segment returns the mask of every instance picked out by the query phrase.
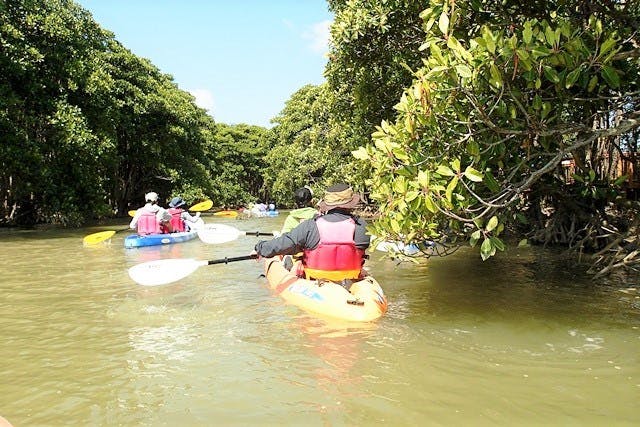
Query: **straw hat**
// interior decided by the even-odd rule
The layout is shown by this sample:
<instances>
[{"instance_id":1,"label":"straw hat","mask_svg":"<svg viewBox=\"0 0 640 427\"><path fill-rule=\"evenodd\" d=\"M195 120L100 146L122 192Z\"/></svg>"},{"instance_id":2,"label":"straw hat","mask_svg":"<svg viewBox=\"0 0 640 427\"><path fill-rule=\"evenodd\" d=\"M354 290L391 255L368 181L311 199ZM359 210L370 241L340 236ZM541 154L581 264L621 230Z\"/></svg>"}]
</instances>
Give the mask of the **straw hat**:
<instances>
[{"instance_id":1,"label":"straw hat","mask_svg":"<svg viewBox=\"0 0 640 427\"><path fill-rule=\"evenodd\" d=\"M354 193L352 187L345 183L340 183L327 188L323 199L319 204L319 209L324 212L337 208L348 209L352 209L360 203L360 198L358 194Z\"/></svg>"}]
</instances>

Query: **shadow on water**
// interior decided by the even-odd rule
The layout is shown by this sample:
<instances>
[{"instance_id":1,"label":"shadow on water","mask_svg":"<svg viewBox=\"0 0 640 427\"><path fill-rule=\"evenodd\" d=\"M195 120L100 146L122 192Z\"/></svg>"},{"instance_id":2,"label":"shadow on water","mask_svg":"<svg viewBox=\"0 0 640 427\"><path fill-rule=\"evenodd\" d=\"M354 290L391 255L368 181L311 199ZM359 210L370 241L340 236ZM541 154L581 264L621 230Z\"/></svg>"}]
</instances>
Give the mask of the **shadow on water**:
<instances>
[{"instance_id":1,"label":"shadow on water","mask_svg":"<svg viewBox=\"0 0 640 427\"><path fill-rule=\"evenodd\" d=\"M608 323L623 323L629 321L629 309L630 299L626 297L619 283L595 282L585 272L586 268L558 252L536 248L523 248L483 262L480 257L464 249L448 257L423 260L417 265L409 264L396 265L393 261L379 258L373 272L385 286L385 290L393 302L390 306L391 317L422 316L453 319L463 314L487 321L499 321L538 320L546 322L565 322L567 318L587 324L595 319ZM575 312L586 313L580 318L576 318Z\"/></svg>"}]
</instances>

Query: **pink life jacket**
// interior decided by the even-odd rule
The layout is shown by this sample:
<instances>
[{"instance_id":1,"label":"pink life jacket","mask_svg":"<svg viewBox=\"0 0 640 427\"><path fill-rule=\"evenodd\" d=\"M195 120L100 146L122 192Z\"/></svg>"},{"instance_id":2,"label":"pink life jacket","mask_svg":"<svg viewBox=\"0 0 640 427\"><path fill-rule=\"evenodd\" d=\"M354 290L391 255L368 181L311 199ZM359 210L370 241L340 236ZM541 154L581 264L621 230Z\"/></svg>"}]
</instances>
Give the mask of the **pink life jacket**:
<instances>
[{"instance_id":1,"label":"pink life jacket","mask_svg":"<svg viewBox=\"0 0 640 427\"><path fill-rule=\"evenodd\" d=\"M170 223L171 223L173 232L183 232L186 230L185 226L185 222L181 219L181 214L185 210L178 208L169 208L168 211L172 217Z\"/></svg>"},{"instance_id":2,"label":"pink life jacket","mask_svg":"<svg viewBox=\"0 0 640 427\"><path fill-rule=\"evenodd\" d=\"M304 251L304 272L307 278L324 279L338 282L344 279L357 279L360 275L365 251L356 247L354 242L355 222L352 218L337 222L330 222L321 217L317 217L316 222L320 236L320 242L315 249Z\"/></svg>"},{"instance_id":3,"label":"pink life jacket","mask_svg":"<svg viewBox=\"0 0 640 427\"><path fill-rule=\"evenodd\" d=\"M140 235L159 234L164 233L163 228L156 218L156 213L149 211L145 209L138 219L137 226L137 233Z\"/></svg>"}]
</instances>

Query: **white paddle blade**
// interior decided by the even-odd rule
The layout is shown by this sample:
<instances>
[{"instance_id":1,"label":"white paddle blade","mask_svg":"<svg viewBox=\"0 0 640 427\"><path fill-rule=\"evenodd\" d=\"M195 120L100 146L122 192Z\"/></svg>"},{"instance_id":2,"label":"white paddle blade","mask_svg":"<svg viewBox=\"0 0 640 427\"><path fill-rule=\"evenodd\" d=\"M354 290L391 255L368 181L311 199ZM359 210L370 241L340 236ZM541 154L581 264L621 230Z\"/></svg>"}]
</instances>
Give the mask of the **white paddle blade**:
<instances>
[{"instance_id":1,"label":"white paddle blade","mask_svg":"<svg viewBox=\"0 0 640 427\"><path fill-rule=\"evenodd\" d=\"M204 228L206 225L202 219L203 218L196 218L198 219L194 222L188 222L187 224L189 228L190 231L196 231Z\"/></svg>"},{"instance_id":2,"label":"white paddle blade","mask_svg":"<svg viewBox=\"0 0 640 427\"><path fill-rule=\"evenodd\" d=\"M192 259L182 259L176 258L174 259L167 259L151 261L139 264L130 268L128 271L130 278L140 285L147 286L156 286L171 283L181 279L189 275L202 265L207 265L207 261L200 261Z\"/></svg>"},{"instance_id":3,"label":"white paddle blade","mask_svg":"<svg viewBox=\"0 0 640 427\"><path fill-rule=\"evenodd\" d=\"M413 256L420 253L420 249L416 244L412 243L408 244L398 241L380 241L376 236L372 235L371 238L372 247L379 251L386 252L393 252L402 253L408 256Z\"/></svg>"},{"instance_id":4,"label":"white paddle blade","mask_svg":"<svg viewBox=\"0 0 640 427\"><path fill-rule=\"evenodd\" d=\"M406 244L402 242L383 241L378 243L375 249L384 252L400 252L406 255L411 256L416 254L420 252L418 246L414 244Z\"/></svg>"},{"instance_id":5,"label":"white paddle blade","mask_svg":"<svg viewBox=\"0 0 640 427\"><path fill-rule=\"evenodd\" d=\"M234 227L222 224L204 224L206 225L198 230L198 236L203 243L212 244L219 244L229 242L235 240L240 236L246 234Z\"/></svg>"}]
</instances>

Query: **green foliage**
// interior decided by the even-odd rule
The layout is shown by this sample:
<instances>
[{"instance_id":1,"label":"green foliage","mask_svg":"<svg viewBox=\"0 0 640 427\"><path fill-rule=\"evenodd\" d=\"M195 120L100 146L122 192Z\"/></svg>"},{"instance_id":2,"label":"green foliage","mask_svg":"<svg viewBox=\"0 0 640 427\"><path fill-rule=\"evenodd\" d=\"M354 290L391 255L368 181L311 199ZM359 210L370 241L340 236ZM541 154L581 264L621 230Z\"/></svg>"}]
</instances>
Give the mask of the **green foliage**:
<instances>
[{"instance_id":1,"label":"green foliage","mask_svg":"<svg viewBox=\"0 0 640 427\"><path fill-rule=\"evenodd\" d=\"M271 137L274 141L273 147L265 159L266 167L264 174L265 185L279 205L293 206L293 190L309 184L317 192L334 182L341 180L353 181L353 172L350 168L351 159L350 151L345 143L344 133L333 119L329 109L331 98L326 85L316 86L307 85L299 90L291 96L282 112L272 121L277 124L272 130Z\"/></svg>"},{"instance_id":2,"label":"green foliage","mask_svg":"<svg viewBox=\"0 0 640 427\"><path fill-rule=\"evenodd\" d=\"M0 13L0 132L4 137L0 148L0 191L2 215L6 223L29 224L40 222L57 222L71 225L117 212L123 215L131 204L138 206L144 193L152 189L169 198L173 191L187 192L201 199L211 189L205 148L210 141L214 121L196 106L191 95L178 89L170 76L163 74L147 60L136 57L96 24L89 13L69 0L15 0L1 4Z\"/></svg>"},{"instance_id":3,"label":"green foliage","mask_svg":"<svg viewBox=\"0 0 640 427\"><path fill-rule=\"evenodd\" d=\"M211 139L207 149L210 158L208 168L211 172L211 196L215 205L236 207L261 199L266 200L269 195L263 192L263 174L266 166L263 159L270 149L269 130L258 126L217 124L215 137Z\"/></svg>"},{"instance_id":4,"label":"green foliage","mask_svg":"<svg viewBox=\"0 0 640 427\"><path fill-rule=\"evenodd\" d=\"M139 58L113 40L104 55L98 59L104 63L101 71L93 78L92 99L100 102L86 111L94 127L110 143L112 150L103 156L108 177L127 177L127 180L115 180L110 185L120 213L126 212L130 199L137 207L144 193L153 189L166 198L174 191L184 191L188 185L205 190L209 189L207 172L205 166L207 161L204 149L213 122L204 111L196 106L191 95L178 89L170 76L163 74L147 60Z\"/></svg>"},{"instance_id":5,"label":"green foliage","mask_svg":"<svg viewBox=\"0 0 640 427\"><path fill-rule=\"evenodd\" d=\"M101 210L104 204L93 186L100 185L102 178L93 169L97 162L93 146L95 141L78 105L73 101L80 97L92 69L92 58L105 40L104 34L86 12L72 3L64 1L34 2L30 1L8 1L0 11L0 101L0 132L3 136L0 158L2 168L0 183L2 206L6 207L3 217L20 224L30 224L45 220L76 224L93 210Z\"/></svg>"},{"instance_id":6,"label":"green foliage","mask_svg":"<svg viewBox=\"0 0 640 427\"><path fill-rule=\"evenodd\" d=\"M329 0L329 7L335 16L331 29L332 43L325 75L332 94L332 115L348 137L348 145L354 148L368 140L376 125L383 120L391 120L395 114L393 106L412 79L412 71L421 65L421 54L418 49L423 39L419 14L424 7L424 2L419 0L390 0L382 1L360 0Z\"/></svg>"},{"instance_id":7,"label":"green foliage","mask_svg":"<svg viewBox=\"0 0 640 427\"><path fill-rule=\"evenodd\" d=\"M516 227L520 221L518 215L524 213L533 224L545 228L539 207L555 205L570 193L565 187L582 185L564 181L560 161L568 157L574 158L576 166L594 169L591 190L577 192L595 202L580 209L599 209L615 193L592 190L599 186L610 187L612 180L597 152L617 152L617 137L638 128L639 124L623 112L638 106L638 60L627 61L623 51L632 46L619 35L629 29L602 26L602 17L592 16L577 22L571 9L547 10L544 17L526 16L516 11L508 17L503 10L485 5L480 13L479 2L455 2L432 0L429 7L421 13L427 35L419 49L424 53L423 66L416 71L413 84L405 90L395 108L398 113L394 121L382 121L373 135L373 142L352 152L365 168L372 168L367 184L371 190L371 197L380 204L381 217L372 230L374 234L408 241L430 239L467 240L474 246L481 241L480 254L484 260L505 249L502 235L506 227ZM510 26L498 24L503 16ZM485 22L477 18L488 12Z\"/></svg>"}]
</instances>

